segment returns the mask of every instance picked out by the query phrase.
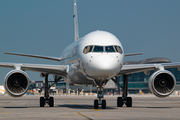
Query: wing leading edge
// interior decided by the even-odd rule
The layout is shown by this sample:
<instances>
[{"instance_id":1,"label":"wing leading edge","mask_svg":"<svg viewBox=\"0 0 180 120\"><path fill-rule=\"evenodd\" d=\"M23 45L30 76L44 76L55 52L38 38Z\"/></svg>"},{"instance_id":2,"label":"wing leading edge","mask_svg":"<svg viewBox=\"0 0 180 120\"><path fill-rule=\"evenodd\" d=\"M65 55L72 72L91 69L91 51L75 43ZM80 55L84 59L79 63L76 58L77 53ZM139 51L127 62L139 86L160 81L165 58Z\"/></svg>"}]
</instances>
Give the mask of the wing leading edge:
<instances>
[{"instance_id":1,"label":"wing leading edge","mask_svg":"<svg viewBox=\"0 0 180 120\"><path fill-rule=\"evenodd\" d=\"M58 61L64 60L64 58L52 57L48 56L36 55L28 54L14 53L5 52L4 54L14 55L21 56L29 57L38 58L45 59L49 60ZM66 57L65 59L67 59Z\"/></svg>"},{"instance_id":2,"label":"wing leading edge","mask_svg":"<svg viewBox=\"0 0 180 120\"><path fill-rule=\"evenodd\" d=\"M21 70L25 70L37 72L50 74L57 75L64 77L67 77L67 71L66 73L67 69L67 66L63 65L53 65L37 64L29 64L13 63L6 63L0 62L0 67L11 68L15 68L19 67Z\"/></svg>"},{"instance_id":3,"label":"wing leading edge","mask_svg":"<svg viewBox=\"0 0 180 120\"><path fill-rule=\"evenodd\" d=\"M119 74L118 75L118 76L126 74L130 74L135 73L148 71L153 70L158 70L166 68L172 68L177 67L179 71L180 69L180 62L177 62L173 63L168 63L154 64L138 64L124 65L123 66Z\"/></svg>"}]
</instances>

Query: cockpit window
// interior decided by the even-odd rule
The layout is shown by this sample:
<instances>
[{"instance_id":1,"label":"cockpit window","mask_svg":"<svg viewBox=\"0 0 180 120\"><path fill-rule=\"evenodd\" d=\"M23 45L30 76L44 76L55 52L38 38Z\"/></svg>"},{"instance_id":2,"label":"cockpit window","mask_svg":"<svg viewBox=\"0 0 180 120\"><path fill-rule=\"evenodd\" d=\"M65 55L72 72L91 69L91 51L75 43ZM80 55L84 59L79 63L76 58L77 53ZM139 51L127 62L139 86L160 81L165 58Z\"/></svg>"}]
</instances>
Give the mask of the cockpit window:
<instances>
[{"instance_id":1,"label":"cockpit window","mask_svg":"<svg viewBox=\"0 0 180 120\"><path fill-rule=\"evenodd\" d=\"M103 52L104 50L103 51L103 46L94 46L94 48L93 52Z\"/></svg>"},{"instance_id":2,"label":"cockpit window","mask_svg":"<svg viewBox=\"0 0 180 120\"><path fill-rule=\"evenodd\" d=\"M105 52L115 52L114 47L112 46L105 46Z\"/></svg>"},{"instance_id":3,"label":"cockpit window","mask_svg":"<svg viewBox=\"0 0 180 120\"><path fill-rule=\"evenodd\" d=\"M83 53L86 53L84 54L91 52L93 47L92 45L90 46L86 46L83 51Z\"/></svg>"},{"instance_id":4,"label":"cockpit window","mask_svg":"<svg viewBox=\"0 0 180 120\"><path fill-rule=\"evenodd\" d=\"M87 51L87 53L92 51L93 46L88 46Z\"/></svg>"},{"instance_id":5,"label":"cockpit window","mask_svg":"<svg viewBox=\"0 0 180 120\"><path fill-rule=\"evenodd\" d=\"M111 52L115 52L113 53L117 52L121 54L123 53L122 48L119 46L113 45L115 46L98 46L88 45L90 46L86 46L83 51L83 53L88 54L86 53L93 52L109 52L107 53Z\"/></svg>"},{"instance_id":6,"label":"cockpit window","mask_svg":"<svg viewBox=\"0 0 180 120\"><path fill-rule=\"evenodd\" d=\"M83 51L83 53L85 53L86 55L87 51L88 46L86 46Z\"/></svg>"},{"instance_id":7,"label":"cockpit window","mask_svg":"<svg viewBox=\"0 0 180 120\"><path fill-rule=\"evenodd\" d=\"M120 53L121 55L123 52L120 46L115 46L116 51Z\"/></svg>"}]
</instances>

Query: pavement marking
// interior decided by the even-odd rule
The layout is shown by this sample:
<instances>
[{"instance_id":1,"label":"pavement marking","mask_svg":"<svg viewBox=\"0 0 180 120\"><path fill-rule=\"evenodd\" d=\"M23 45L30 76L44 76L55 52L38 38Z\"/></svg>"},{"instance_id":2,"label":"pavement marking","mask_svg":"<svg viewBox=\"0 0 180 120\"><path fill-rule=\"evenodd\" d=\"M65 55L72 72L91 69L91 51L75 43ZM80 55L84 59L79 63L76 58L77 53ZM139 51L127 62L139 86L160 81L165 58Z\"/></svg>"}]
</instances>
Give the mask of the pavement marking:
<instances>
[{"instance_id":1,"label":"pavement marking","mask_svg":"<svg viewBox=\"0 0 180 120\"><path fill-rule=\"evenodd\" d=\"M0 112L1 113L13 113L11 112Z\"/></svg>"},{"instance_id":2,"label":"pavement marking","mask_svg":"<svg viewBox=\"0 0 180 120\"><path fill-rule=\"evenodd\" d=\"M90 118L85 115L80 113L81 112L77 112L78 114L88 119L89 120L94 120Z\"/></svg>"},{"instance_id":3,"label":"pavement marking","mask_svg":"<svg viewBox=\"0 0 180 120\"><path fill-rule=\"evenodd\" d=\"M79 114L61 114L61 116L80 116L84 115L85 116L103 116L103 114L83 114L79 112L76 112Z\"/></svg>"},{"instance_id":4,"label":"pavement marking","mask_svg":"<svg viewBox=\"0 0 180 120\"><path fill-rule=\"evenodd\" d=\"M81 116L78 114L61 114L61 116Z\"/></svg>"}]
</instances>

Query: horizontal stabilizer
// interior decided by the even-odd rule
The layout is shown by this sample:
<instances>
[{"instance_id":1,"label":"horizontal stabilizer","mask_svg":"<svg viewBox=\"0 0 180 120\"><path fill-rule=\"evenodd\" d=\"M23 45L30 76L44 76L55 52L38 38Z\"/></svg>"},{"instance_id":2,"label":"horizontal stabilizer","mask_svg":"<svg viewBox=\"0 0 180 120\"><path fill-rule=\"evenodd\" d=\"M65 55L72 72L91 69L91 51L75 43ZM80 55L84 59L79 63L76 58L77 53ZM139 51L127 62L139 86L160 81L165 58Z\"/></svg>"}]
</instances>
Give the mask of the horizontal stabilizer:
<instances>
[{"instance_id":1,"label":"horizontal stabilizer","mask_svg":"<svg viewBox=\"0 0 180 120\"><path fill-rule=\"evenodd\" d=\"M29 57L38 58L50 60L57 61L65 60L60 58L54 57L45 56L37 55L23 54L17 53L11 53L5 52L4 54L14 55L21 56Z\"/></svg>"},{"instance_id":2,"label":"horizontal stabilizer","mask_svg":"<svg viewBox=\"0 0 180 120\"><path fill-rule=\"evenodd\" d=\"M133 54L127 54L123 55L126 57L127 56L133 56L138 55L142 55L144 53L135 53Z\"/></svg>"}]
</instances>

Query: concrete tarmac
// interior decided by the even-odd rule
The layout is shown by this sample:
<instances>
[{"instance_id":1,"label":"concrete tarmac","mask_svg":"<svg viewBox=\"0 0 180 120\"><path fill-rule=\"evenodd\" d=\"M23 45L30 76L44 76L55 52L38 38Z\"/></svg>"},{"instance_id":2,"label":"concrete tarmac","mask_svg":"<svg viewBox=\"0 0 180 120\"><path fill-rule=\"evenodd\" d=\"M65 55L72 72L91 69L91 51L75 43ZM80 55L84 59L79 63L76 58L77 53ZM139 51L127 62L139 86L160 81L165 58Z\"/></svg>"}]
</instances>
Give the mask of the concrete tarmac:
<instances>
[{"instance_id":1,"label":"concrete tarmac","mask_svg":"<svg viewBox=\"0 0 180 120\"><path fill-rule=\"evenodd\" d=\"M69 96L66 97L62 96L54 96L55 103L54 107L48 107L47 105L44 107L39 107L39 96L25 96L18 98L14 98L7 96L0 96L0 120L61 120L65 119L70 120L91 120L95 119L100 120L142 120L180 120L180 97L156 98L158 97L133 97L133 107L129 108L125 107L126 106L121 107L117 107L117 97L105 97L107 105L107 109L101 109L101 106L99 106L99 109L93 109L93 104L95 97L90 97L82 96L84 97L74 96L75 97Z\"/></svg>"}]
</instances>

